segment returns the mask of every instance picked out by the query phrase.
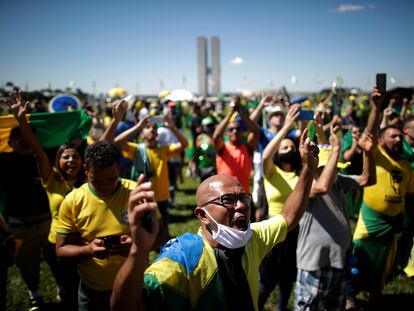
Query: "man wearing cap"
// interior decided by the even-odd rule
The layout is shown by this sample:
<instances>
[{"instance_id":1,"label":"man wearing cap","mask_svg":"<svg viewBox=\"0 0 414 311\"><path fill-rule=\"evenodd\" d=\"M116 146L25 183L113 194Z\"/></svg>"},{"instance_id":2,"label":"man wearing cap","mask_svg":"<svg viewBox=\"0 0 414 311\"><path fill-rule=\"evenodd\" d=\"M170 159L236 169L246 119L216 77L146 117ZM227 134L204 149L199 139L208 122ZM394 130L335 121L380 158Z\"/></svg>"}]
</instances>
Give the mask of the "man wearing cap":
<instances>
[{"instance_id":1,"label":"man wearing cap","mask_svg":"<svg viewBox=\"0 0 414 311\"><path fill-rule=\"evenodd\" d=\"M244 187L245 191L250 192L250 174L252 167L252 159L251 155L256 148L260 133L259 129L256 123L251 120L245 114L242 109L239 96L234 96L233 101L227 114L224 118L218 125L215 130L213 136L217 157L216 162L217 174L227 174L236 177ZM247 139L247 144L243 143L242 128L242 123L247 127L247 131L250 132ZM226 131L228 142L223 141L223 132ZM232 116L238 111L238 121L235 119L231 120Z\"/></svg>"},{"instance_id":2,"label":"man wearing cap","mask_svg":"<svg viewBox=\"0 0 414 311\"><path fill-rule=\"evenodd\" d=\"M346 263L346 256L350 251L352 237L345 206L344 194L356 187L364 187L376 183L375 166L373 155L373 144L370 135L365 135L360 139L359 143L365 154L362 176L346 176L337 173L337 168L343 168L345 164L339 162L341 146L336 134L340 127L333 128L332 125L329 141L331 147L320 149L319 155L320 159L318 168L315 173L308 206L299 223L299 233L297 247L297 276L295 292L295 310L344 310L346 299L345 295L346 283L345 275Z\"/></svg>"}]
</instances>

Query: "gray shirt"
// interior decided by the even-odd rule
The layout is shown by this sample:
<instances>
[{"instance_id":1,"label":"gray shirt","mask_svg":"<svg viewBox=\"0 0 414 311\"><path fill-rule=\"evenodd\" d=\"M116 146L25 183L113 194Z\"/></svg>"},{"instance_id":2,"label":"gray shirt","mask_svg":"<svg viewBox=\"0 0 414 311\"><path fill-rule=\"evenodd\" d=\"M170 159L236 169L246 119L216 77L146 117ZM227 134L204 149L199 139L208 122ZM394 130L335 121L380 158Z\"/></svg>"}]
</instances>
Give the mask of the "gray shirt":
<instances>
[{"instance_id":1,"label":"gray shirt","mask_svg":"<svg viewBox=\"0 0 414 311\"><path fill-rule=\"evenodd\" d=\"M346 209L344 194L357 186L356 180L357 176L342 175L338 174L337 179L330 191L326 194L309 200L309 204L304 214L299 223L299 232L297 248L297 267L302 270L309 271L319 270L323 268L331 267L341 269L345 268L345 255L352 241L352 235L349 224Z\"/></svg>"}]
</instances>

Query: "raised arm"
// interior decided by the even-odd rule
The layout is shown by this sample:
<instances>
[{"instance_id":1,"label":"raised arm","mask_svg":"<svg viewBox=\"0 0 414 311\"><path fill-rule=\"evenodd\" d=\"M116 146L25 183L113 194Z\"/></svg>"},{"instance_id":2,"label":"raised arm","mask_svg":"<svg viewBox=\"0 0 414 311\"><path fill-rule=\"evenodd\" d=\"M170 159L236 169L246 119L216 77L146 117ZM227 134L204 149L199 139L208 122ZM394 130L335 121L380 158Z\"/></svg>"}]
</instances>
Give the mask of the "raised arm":
<instances>
[{"instance_id":1,"label":"raised arm","mask_svg":"<svg viewBox=\"0 0 414 311\"><path fill-rule=\"evenodd\" d=\"M360 138L360 135L355 133L356 134L352 133L352 144L350 148L345 151L343 156L345 161L351 161L357 152L358 150L358 142Z\"/></svg>"},{"instance_id":2,"label":"raised arm","mask_svg":"<svg viewBox=\"0 0 414 311\"><path fill-rule=\"evenodd\" d=\"M373 151L374 147L373 143L372 134L368 133L361 136L358 142L359 146L364 150L364 154L363 169L362 174L358 177L357 181L359 186L363 187L372 185L376 183L376 172L375 161Z\"/></svg>"},{"instance_id":3,"label":"raised arm","mask_svg":"<svg viewBox=\"0 0 414 311\"><path fill-rule=\"evenodd\" d=\"M257 124L258 121L264 107L272 103L272 96L270 95L268 95L261 99L261 100L259 104L254 110L250 116L250 119Z\"/></svg>"},{"instance_id":4,"label":"raised arm","mask_svg":"<svg viewBox=\"0 0 414 311\"><path fill-rule=\"evenodd\" d=\"M378 89L376 88L375 87L371 95L370 102L371 110L369 115L366 129L366 133L371 133L372 135L373 144L376 145L377 143L377 138L379 127L379 110L384 99L384 95L380 93Z\"/></svg>"},{"instance_id":5,"label":"raised arm","mask_svg":"<svg viewBox=\"0 0 414 311\"><path fill-rule=\"evenodd\" d=\"M234 114L235 110L235 106L231 105L229 110L225 117L223 119L216 127L212 137L215 145L216 152L219 153L223 147L224 146L223 137L224 132L226 129L232 115Z\"/></svg>"},{"instance_id":6,"label":"raised arm","mask_svg":"<svg viewBox=\"0 0 414 311\"><path fill-rule=\"evenodd\" d=\"M46 153L40 143L37 137L29 125L26 119L26 115L28 106L28 102L25 102L20 91L16 91L12 94L10 94L11 102L11 110L16 119L20 126L23 137L26 142L31 148L35 154L39 169L40 176L42 180L43 184L46 184L53 172L52 166Z\"/></svg>"},{"instance_id":7,"label":"raised arm","mask_svg":"<svg viewBox=\"0 0 414 311\"><path fill-rule=\"evenodd\" d=\"M99 140L101 141L105 141L114 142L116 129L119 123L123 118L125 114L127 108L127 104L126 101L121 100L123 101L117 101L113 104L112 109L112 115L113 117L110 122L108 126L104 132L101 136Z\"/></svg>"},{"instance_id":8,"label":"raised arm","mask_svg":"<svg viewBox=\"0 0 414 311\"><path fill-rule=\"evenodd\" d=\"M166 115L164 119L164 125L168 127L174 134L177 138L179 142L174 145L177 145L177 151L181 151L185 150L188 146L188 141L187 139L180 130L179 130L171 119L170 116Z\"/></svg>"},{"instance_id":9,"label":"raised arm","mask_svg":"<svg viewBox=\"0 0 414 311\"><path fill-rule=\"evenodd\" d=\"M145 301L143 296L144 276L144 272L148 265L148 255L156 238L158 231L158 221L154 215L157 205L154 199L154 191L152 191L151 182L143 183L144 175L141 175L138 181L136 189L131 192L128 207L128 220L131 232L132 243L128 257L118 273L113 286L111 300L111 310L146 310ZM142 227L142 217L145 212L152 212L154 221L151 234Z\"/></svg>"},{"instance_id":10,"label":"raised arm","mask_svg":"<svg viewBox=\"0 0 414 311\"><path fill-rule=\"evenodd\" d=\"M313 183L310 195L311 198L321 195L326 194L331 188L335 180L337 173L337 163L339 159L341 147L339 140L336 135L336 134L339 129L339 125L334 128L331 125L330 133L330 137L329 141L332 149L332 152L329 158L327 163L323 169L323 170L317 181Z\"/></svg>"},{"instance_id":11,"label":"raised arm","mask_svg":"<svg viewBox=\"0 0 414 311\"><path fill-rule=\"evenodd\" d=\"M240 104L237 106L239 114L244 122L248 128L248 132L250 132L248 135L247 141L247 145L251 153L252 152L257 149L257 147L260 137L260 129L257 123L252 121L246 113L242 109Z\"/></svg>"},{"instance_id":12,"label":"raised arm","mask_svg":"<svg viewBox=\"0 0 414 311\"><path fill-rule=\"evenodd\" d=\"M303 167L296 185L292 192L288 197L281 213L285 219L289 230L295 228L303 214L307 206L314 173L318 165L318 149L307 137L308 130L306 128L301 136L299 149L303 163Z\"/></svg>"},{"instance_id":13,"label":"raised arm","mask_svg":"<svg viewBox=\"0 0 414 311\"><path fill-rule=\"evenodd\" d=\"M282 128L268 144L264 150L262 156L262 166L264 175L269 176L274 169L273 159L274 155L278 152L280 144L285 137L293 126L299 115L298 109L298 105L292 105L287 114L285 120L284 124Z\"/></svg>"}]
</instances>

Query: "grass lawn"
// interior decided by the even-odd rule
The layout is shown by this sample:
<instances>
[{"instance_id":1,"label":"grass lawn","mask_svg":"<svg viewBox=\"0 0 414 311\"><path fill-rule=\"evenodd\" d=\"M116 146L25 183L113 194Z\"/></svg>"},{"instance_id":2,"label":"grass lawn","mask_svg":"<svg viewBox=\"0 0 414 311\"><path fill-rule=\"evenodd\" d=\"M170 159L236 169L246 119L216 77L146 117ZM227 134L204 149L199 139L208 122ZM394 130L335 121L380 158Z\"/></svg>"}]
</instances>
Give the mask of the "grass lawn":
<instances>
[{"instance_id":1,"label":"grass lawn","mask_svg":"<svg viewBox=\"0 0 414 311\"><path fill-rule=\"evenodd\" d=\"M185 178L184 184L179 184L179 190L176 196L176 208L171 211L170 224L169 228L171 236L176 236L186 232L197 232L199 225L193 214L193 209L195 205L195 190L198 185L197 181L190 178ZM384 302L382 310L410 310L414 305L414 281L401 276L387 285L384 292ZM9 268L8 285L7 310L27 310L29 301L26 287L22 280L16 267ZM55 302L56 292L56 285L48 267L45 263L42 263L41 270L41 274L40 289L45 301L47 310L58 310L58 306ZM265 310L275 310L275 305L278 297L275 290L271 295L265 307ZM365 301L362 296L358 296L358 303L367 310ZM290 300L290 307L292 307L293 295ZM155 258L157 254L153 253L151 259Z\"/></svg>"}]
</instances>

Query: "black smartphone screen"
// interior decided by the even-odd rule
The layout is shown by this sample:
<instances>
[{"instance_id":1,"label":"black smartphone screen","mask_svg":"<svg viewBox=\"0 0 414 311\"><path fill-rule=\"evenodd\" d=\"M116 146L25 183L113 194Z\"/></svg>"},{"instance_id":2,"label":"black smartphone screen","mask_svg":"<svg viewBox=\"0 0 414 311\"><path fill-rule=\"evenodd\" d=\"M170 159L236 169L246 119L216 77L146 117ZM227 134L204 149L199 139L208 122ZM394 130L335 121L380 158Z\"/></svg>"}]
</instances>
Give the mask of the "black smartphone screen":
<instances>
[{"instance_id":1,"label":"black smartphone screen","mask_svg":"<svg viewBox=\"0 0 414 311\"><path fill-rule=\"evenodd\" d=\"M376 76L376 85L379 90L381 93L381 94L385 95L386 91L386 74L384 73L378 73Z\"/></svg>"}]
</instances>

